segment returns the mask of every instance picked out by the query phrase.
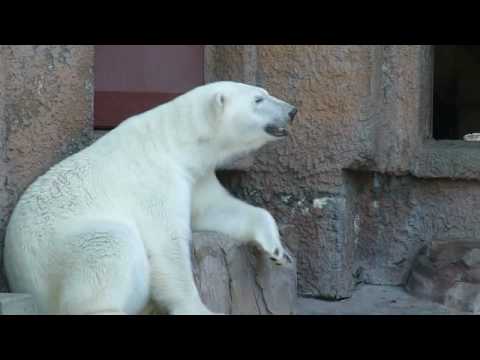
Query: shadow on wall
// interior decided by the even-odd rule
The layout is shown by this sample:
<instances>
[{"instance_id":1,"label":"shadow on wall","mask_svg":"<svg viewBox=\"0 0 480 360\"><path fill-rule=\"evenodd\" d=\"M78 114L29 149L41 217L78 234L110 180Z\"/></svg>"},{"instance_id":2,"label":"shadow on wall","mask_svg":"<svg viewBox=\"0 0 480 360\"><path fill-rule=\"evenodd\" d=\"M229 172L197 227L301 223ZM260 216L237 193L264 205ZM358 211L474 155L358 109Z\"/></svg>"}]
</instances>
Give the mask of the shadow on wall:
<instances>
[{"instance_id":1,"label":"shadow on wall","mask_svg":"<svg viewBox=\"0 0 480 360\"><path fill-rule=\"evenodd\" d=\"M407 176L402 177L390 176L372 172L344 171L347 199L347 210L346 230L347 242L353 246L353 275L356 282L379 285L404 285L409 275L413 263L418 253L425 245L430 246L433 240L477 239L480 234L473 232L477 227L477 205L480 200L480 189L475 181L464 181L452 182L441 179L434 182ZM470 195L465 197L465 191Z\"/></svg>"}]
</instances>

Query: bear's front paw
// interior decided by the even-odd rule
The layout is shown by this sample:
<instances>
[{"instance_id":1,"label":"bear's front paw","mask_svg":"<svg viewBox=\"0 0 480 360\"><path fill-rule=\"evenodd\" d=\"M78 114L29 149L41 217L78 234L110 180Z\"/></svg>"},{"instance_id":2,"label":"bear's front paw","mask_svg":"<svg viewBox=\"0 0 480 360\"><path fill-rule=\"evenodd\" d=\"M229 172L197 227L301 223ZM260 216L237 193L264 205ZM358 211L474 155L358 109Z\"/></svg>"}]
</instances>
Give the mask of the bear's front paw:
<instances>
[{"instance_id":1,"label":"bear's front paw","mask_svg":"<svg viewBox=\"0 0 480 360\"><path fill-rule=\"evenodd\" d=\"M270 259L275 262L276 265L282 266L289 265L293 264L293 260L291 256L286 249L284 249L280 247L277 247L270 255Z\"/></svg>"}]
</instances>

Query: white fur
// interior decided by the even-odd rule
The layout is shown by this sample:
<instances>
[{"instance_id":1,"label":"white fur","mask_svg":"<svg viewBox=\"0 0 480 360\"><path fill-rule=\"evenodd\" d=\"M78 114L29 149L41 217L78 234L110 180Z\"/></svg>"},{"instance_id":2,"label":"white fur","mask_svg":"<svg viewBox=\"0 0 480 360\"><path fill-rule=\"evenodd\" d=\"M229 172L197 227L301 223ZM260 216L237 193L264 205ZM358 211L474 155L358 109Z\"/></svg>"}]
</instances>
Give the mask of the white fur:
<instances>
[{"instance_id":1,"label":"white fur","mask_svg":"<svg viewBox=\"0 0 480 360\"><path fill-rule=\"evenodd\" d=\"M194 282L190 260L190 242L192 230L210 230L225 233L242 242L252 241L278 262L283 264L288 257L281 243L276 223L267 211L247 204L231 196L216 179L214 171L218 165L246 152L255 150L275 138L262 131L265 125L288 112L291 106L270 96L264 89L231 82L219 82L199 87L173 101L131 118L84 150L65 159L36 180L22 196L11 217L7 230L4 257L7 276L12 291L32 294L43 313L88 314L140 314L150 302L170 314L211 314L202 302ZM254 99L261 95L267 100L258 105Z\"/></svg>"}]
</instances>

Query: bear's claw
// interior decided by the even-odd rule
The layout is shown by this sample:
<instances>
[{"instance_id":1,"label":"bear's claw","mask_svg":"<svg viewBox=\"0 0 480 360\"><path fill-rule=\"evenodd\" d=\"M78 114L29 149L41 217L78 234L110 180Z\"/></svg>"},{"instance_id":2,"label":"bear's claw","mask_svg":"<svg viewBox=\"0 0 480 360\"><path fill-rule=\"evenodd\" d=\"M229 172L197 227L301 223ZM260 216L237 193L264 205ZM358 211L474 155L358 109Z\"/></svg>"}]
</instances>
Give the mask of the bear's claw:
<instances>
[{"instance_id":1,"label":"bear's claw","mask_svg":"<svg viewBox=\"0 0 480 360\"><path fill-rule=\"evenodd\" d=\"M286 250L284 250L282 258L279 258L280 250L278 249L276 249L273 254L276 256L270 256L270 259L275 262L275 264L279 266L293 263L293 259L292 258Z\"/></svg>"}]
</instances>

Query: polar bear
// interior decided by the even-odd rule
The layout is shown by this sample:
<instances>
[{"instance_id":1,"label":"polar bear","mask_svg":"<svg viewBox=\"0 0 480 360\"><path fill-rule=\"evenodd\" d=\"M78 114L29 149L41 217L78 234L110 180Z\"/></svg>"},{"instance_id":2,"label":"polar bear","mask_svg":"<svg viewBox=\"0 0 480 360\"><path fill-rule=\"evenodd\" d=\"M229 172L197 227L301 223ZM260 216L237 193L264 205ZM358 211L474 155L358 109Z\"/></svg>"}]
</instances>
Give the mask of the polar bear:
<instances>
[{"instance_id":1,"label":"polar bear","mask_svg":"<svg viewBox=\"0 0 480 360\"><path fill-rule=\"evenodd\" d=\"M291 257L282 245L276 223L269 212L236 199L223 188L215 176L215 170L219 165L287 135L289 123L293 120L297 111L295 107L272 96L265 89L236 82L216 82L198 87L167 103L130 118L88 147L58 163L32 184L21 197L12 214L6 232L4 259L6 274L12 291L32 294L41 312L49 314L139 314L152 303L166 314L213 314L202 301L194 282L190 254L191 231L214 231L226 234L237 242L253 243L279 265L291 263Z\"/></svg>"}]
</instances>

